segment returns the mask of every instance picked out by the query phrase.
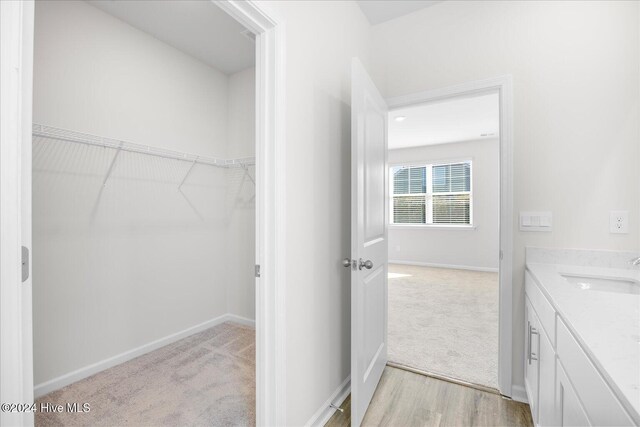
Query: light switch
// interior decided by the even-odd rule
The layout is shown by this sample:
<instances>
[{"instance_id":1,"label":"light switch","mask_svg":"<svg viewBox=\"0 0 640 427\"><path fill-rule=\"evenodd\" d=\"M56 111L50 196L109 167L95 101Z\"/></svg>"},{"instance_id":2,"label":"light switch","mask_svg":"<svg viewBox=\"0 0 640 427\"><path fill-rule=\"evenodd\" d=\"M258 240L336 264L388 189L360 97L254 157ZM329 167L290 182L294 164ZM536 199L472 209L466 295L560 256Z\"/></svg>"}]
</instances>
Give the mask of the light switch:
<instances>
[{"instance_id":1,"label":"light switch","mask_svg":"<svg viewBox=\"0 0 640 427\"><path fill-rule=\"evenodd\" d=\"M540 225L544 227L551 227L551 216L541 216L540 219Z\"/></svg>"},{"instance_id":2,"label":"light switch","mask_svg":"<svg viewBox=\"0 0 640 427\"><path fill-rule=\"evenodd\" d=\"M542 212L520 212L520 231L540 231L547 232L552 231L552 213L547 211Z\"/></svg>"}]
</instances>

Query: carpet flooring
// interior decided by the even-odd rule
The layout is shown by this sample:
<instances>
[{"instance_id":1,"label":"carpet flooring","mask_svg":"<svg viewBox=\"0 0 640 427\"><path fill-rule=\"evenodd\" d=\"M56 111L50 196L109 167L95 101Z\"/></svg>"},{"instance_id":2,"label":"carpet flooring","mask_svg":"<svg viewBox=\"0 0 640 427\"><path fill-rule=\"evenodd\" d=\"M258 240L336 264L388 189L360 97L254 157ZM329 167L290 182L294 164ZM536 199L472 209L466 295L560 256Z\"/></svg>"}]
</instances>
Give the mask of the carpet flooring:
<instances>
[{"instance_id":1,"label":"carpet flooring","mask_svg":"<svg viewBox=\"0 0 640 427\"><path fill-rule=\"evenodd\" d=\"M35 426L242 426L255 426L255 332L253 328L230 322L226 322L99 373L37 399L37 407L44 403L65 405L73 402L90 404L90 411L82 413L36 413Z\"/></svg>"},{"instance_id":2,"label":"carpet flooring","mask_svg":"<svg viewBox=\"0 0 640 427\"><path fill-rule=\"evenodd\" d=\"M497 389L498 357L498 318L499 285L497 273L470 271L405 265L389 264L388 311L388 359L392 362L425 371Z\"/></svg>"}]
</instances>

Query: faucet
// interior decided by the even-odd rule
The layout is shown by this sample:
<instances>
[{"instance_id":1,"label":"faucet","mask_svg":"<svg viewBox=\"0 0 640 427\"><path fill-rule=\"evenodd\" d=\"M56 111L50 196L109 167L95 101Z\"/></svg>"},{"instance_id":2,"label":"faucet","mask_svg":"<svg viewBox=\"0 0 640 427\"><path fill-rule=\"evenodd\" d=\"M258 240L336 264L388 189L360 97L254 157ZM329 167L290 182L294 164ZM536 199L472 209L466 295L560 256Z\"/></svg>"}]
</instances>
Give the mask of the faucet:
<instances>
[{"instance_id":1,"label":"faucet","mask_svg":"<svg viewBox=\"0 0 640 427\"><path fill-rule=\"evenodd\" d=\"M628 262L631 264L635 266L636 266L640 265L640 257L639 257L632 259Z\"/></svg>"}]
</instances>

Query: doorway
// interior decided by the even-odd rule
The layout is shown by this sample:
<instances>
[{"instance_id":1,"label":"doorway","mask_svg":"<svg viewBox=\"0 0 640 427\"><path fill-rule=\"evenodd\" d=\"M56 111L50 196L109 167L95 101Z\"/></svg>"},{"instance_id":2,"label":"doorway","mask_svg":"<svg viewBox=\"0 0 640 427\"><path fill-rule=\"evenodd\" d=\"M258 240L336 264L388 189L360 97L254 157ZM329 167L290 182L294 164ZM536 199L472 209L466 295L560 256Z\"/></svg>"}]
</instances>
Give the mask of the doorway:
<instances>
[{"instance_id":1,"label":"doorway","mask_svg":"<svg viewBox=\"0 0 640 427\"><path fill-rule=\"evenodd\" d=\"M384 100L357 57L352 60L352 169L351 255L343 260L342 265L351 270L351 425L360 426L388 360L388 315L389 247L388 242L391 206L394 201L391 195L395 183L389 178L388 125L390 111L453 98L468 97L497 92L499 103L500 192L499 197L499 263L498 387L501 394L512 397L512 290L511 286L512 266L513 212L512 175L512 80L510 76L497 77ZM432 174L427 175L425 163L412 174L407 170L402 196L408 196L398 205L403 208L417 204L411 193L412 181L416 181L417 194L425 197L418 215L434 218L433 194L431 194L432 212L427 211L427 186L434 193L433 184L441 185L442 169L451 176L451 170L456 169L456 175L472 167L464 158L430 164L431 174L436 167L435 182ZM451 217L471 217L471 205L467 202L468 208L450 208L436 214ZM471 182L468 190L447 191L445 196L458 203L471 199ZM374 247L383 249L384 255L369 249Z\"/></svg>"},{"instance_id":2,"label":"doorway","mask_svg":"<svg viewBox=\"0 0 640 427\"><path fill-rule=\"evenodd\" d=\"M14 262L15 255L29 253L31 248L31 116L32 48L33 44L34 4L30 2L3 2L2 72L3 100L12 100L2 111L2 122L18 125L11 128L3 127L3 165L2 206L17 208L19 215L9 218L3 210L2 241L8 245L0 256L3 267L3 296L2 301L3 397L22 402L33 402L33 384L31 367L31 297L32 277L28 256L22 266ZM214 2L255 35L258 60L256 71L256 168L254 178L256 182L256 264L262 268L251 269L261 284L256 293L257 330L256 335L256 415L258 424L281 424L284 416L283 393L275 393L274 389L283 390L284 376L281 349L284 345L284 320L272 313L283 311L283 301L269 296L282 293L278 289L281 285L283 252L271 252L271 248L281 246L284 237L273 228L284 229L281 219L275 215L276 200L283 196L283 170L276 168L275 163L284 154L281 129L282 93L280 60L282 53L279 24L255 4L230 4L226 2ZM2 414L2 420L10 424L32 424L34 414L26 412L18 414ZM22 205L15 206L15 200L22 200ZM16 239L3 239L14 234ZM12 88L10 95L4 88ZM9 246L17 241L18 247ZM10 68L20 72L8 72ZM11 310L12 316L5 316Z\"/></svg>"},{"instance_id":3,"label":"doorway","mask_svg":"<svg viewBox=\"0 0 640 427\"><path fill-rule=\"evenodd\" d=\"M389 361L397 366L403 366L433 375L498 390L499 214L499 100L497 92L487 94L449 99L392 110L389 114L390 219L389 232Z\"/></svg>"},{"instance_id":4,"label":"doorway","mask_svg":"<svg viewBox=\"0 0 640 427\"><path fill-rule=\"evenodd\" d=\"M211 2L185 2L35 1L32 170L34 391L37 406L60 405L80 399L90 410L85 413L37 411L35 426L81 422L96 425L159 425L171 418L176 424L223 423L231 417L239 426L255 423L255 183L255 45L243 26Z\"/></svg>"},{"instance_id":5,"label":"doorway","mask_svg":"<svg viewBox=\"0 0 640 427\"><path fill-rule=\"evenodd\" d=\"M480 142L475 147L469 143L446 145L444 135L451 132L433 134L431 141L437 143L429 148L418 128L398 132L399 141L414 141L415 150L423 152L408 158L402 158L404 148L397 151L398 157L390 153L389 203L390 207L389 254L389 361L403 367L483 388L496 389L503 395L511 396L511 368L512 364L511 325L512 189L511 174L511 78L506 76L389 99L389 138L392 145L393 129L409 120L409 111L428 113L430 108L442 107L437 123L448 123L454 132L471 131L470 127L459 121L466 109L481 108L486 114L477 120L481 129L473 139ZM401 221L414 221L413 224L394 224L393 168L399 173L397 183L401 193L406 190L401 185L412 184L411 173L418 184L424 172L424 210L419 217L412 216L410 188L396 198L396 211ZM426 328L438 324L435 334L423 336L430 345L420 344L414 337ZM477 248L465 233L477 233L488 230L487 236L479 239ZM393 304L399 307L413 306L414 311L396 309L397 319L394 325ZM487 214L479 215L480 204L488 205ZM490 191L482 192L475 174ZM421 306L419 301L436 304L438 308ZM403 323L415 327L415 334L403 327ZM420 240L420 230L431 235ZM473 140L457 134L453 139ZM474 307L479 317L469 316ZM479 150L484 145L486 150L475 153L471 149ZM484 192L484 204L477 198ZM463 322L454 327L456 317ZM415 222L423 222L422 227L415 227ZM476 351L480 344L483 350L480 354ZM397 337L391 336L397 326Z\"/></svg>"}]
</instances>

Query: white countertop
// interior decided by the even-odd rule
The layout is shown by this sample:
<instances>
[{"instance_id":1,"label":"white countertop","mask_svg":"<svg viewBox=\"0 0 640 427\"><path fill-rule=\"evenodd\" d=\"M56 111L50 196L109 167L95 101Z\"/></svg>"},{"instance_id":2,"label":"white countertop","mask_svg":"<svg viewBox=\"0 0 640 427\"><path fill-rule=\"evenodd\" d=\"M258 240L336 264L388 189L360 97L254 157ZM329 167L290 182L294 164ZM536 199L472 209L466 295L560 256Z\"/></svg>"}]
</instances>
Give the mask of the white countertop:
<instances>
[{"instance_id":1,"label":"white countertop","mask_svg":"<svg viewBox=\"0 0 640 427\"><path fill-rule=\"evenodd\" d=\"M558 313L593 362L636 423L640 424L640 295L584 290L568 282L561 274L625 278L640 280L640 270L586 266L527 262L527 268Z\"/></svg>"}]
</instances>

